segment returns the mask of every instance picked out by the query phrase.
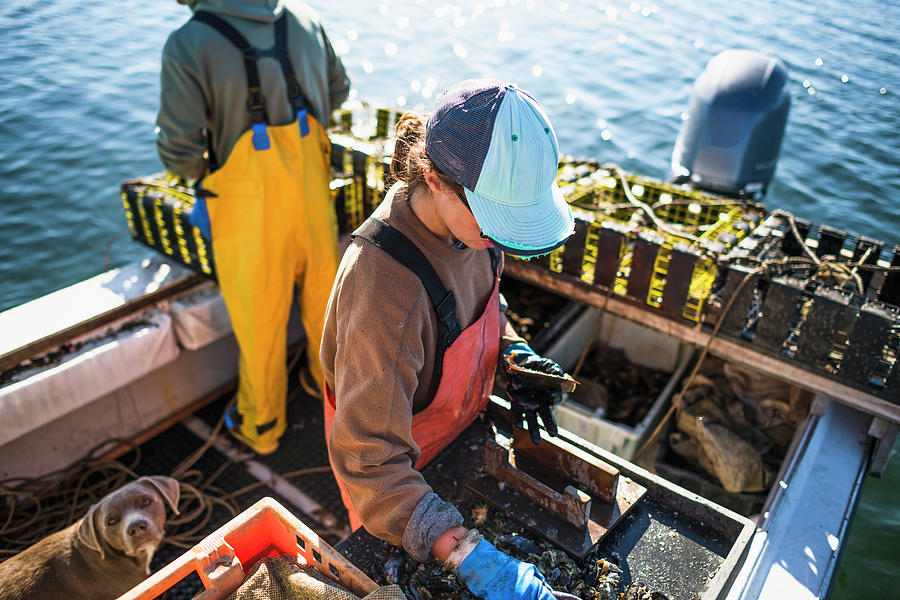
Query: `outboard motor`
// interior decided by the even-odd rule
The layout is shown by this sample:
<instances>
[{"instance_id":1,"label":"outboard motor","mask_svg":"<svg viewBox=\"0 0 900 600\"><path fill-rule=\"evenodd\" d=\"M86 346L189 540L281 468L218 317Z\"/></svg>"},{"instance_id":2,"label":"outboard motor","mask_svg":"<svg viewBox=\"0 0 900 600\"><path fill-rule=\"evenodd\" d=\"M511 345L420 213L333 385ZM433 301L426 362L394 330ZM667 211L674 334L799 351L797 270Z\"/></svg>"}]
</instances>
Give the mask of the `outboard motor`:
<instances>
[{"instance_id":1,"label":"outboard motor","mask_svg":"<svg viewBox=\"0 0 900 600\"><path fill-rule=\"evenodd\" d=\"M697 188L734 197L762 197L774 174L790 106L790 97L786 88L788 80L786 67L779 59L752 51L725 50L712 58L695 84L687 111L688 118L683 121L672 156L673 180L679 183L690 183Z\"/></svg>"}]
</instances>

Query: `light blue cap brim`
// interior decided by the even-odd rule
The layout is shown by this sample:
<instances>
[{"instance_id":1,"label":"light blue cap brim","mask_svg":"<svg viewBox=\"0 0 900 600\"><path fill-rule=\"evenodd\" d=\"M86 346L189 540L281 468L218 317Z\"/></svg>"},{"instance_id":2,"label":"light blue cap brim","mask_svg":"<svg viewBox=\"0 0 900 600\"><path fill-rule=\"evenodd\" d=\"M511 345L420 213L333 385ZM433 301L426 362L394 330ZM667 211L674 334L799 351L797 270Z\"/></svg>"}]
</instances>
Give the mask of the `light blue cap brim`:
<instances>
[{"instance_id":1,"label":"light blue cap brim","mask_svg":"<svg viewBox=\"0 0 900 600\"><path fill-rule=\"evenodd\" d=\"M557 183L553 181L545 196L538 201L528 205L506 205L495 202L468 189L464 190L471 210L483 233L509 253L524 256L536 256L548 253L563 244L574 232L574 220L569 206Z\"/></svg>"},{"instance_id":2,"label":"light blue cap brim","mask_svg":"<svg viewBox=\"0 0 900 600\"><path fill-rule=\"evenodd\" d=\"M507 84L502 100L494 116L489 145L474 188L464 186L469 205L483 233L508 252L524 256L544 254L561 245L574 232L574 223L570 209L555 180L558 166L559 152L556 136L544 112L534 99L511 84Z\"/></svg>"}]
</instances>

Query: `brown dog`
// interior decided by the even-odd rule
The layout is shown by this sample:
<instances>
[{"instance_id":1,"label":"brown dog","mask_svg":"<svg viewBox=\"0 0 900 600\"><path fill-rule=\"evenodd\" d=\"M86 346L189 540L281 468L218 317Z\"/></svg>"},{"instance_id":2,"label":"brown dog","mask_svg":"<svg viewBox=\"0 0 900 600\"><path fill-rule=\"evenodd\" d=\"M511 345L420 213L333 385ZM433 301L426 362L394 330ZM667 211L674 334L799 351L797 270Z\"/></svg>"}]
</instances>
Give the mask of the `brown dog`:
<instances>
[{"instance_id":1,"label":"brown dog","mask_svg":"<svg viewBox=\"0 0 900 600\"><path fill-rule=\"evenodd\" d=\"M0 600L18 600L35 599L50 600L115 599L135 586L150 574L150 561L164 534L165 500L176 514L180 492L177 480L163 475L140 478L107 495L91 507L83 518L70 526L43 539L0 565Z\"/></svg>"}]
</instances>

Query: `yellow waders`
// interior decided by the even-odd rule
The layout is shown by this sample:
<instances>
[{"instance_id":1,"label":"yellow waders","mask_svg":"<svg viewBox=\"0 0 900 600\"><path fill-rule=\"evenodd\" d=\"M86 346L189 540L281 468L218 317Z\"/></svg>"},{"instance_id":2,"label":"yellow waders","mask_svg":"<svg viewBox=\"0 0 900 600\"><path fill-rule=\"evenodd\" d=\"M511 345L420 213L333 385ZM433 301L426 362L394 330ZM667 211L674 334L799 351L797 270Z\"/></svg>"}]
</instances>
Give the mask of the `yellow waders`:
<instances>
[{"instance_id":1,"label":"yellow waders","mask_svg":"<svg viewBox=\"0 0 900 600\"><path fill-rule=\"evenodd\" d=\"M298 285L302 322L307 336L309 365L320 390L324 390L324 377L318 357L326 307L338 264L337 223L330 191L330 141L322 125L309 114L309 133L302 137L296 121L288 125L266 127L271 146L261 152L254 149L251 129L244 133L232 150L225 165L204 179L204 188L217 196L207 198L218 280L241 352L237 409L242 418L240 433L258 447L275 444L286 428L286 332L294 285Z\"/></svg>"},{"instance_id":2,"label":"yellow waders","mask_svg":"<svg viewBox=\"0 0 900 600\"><path fill-rule=\"evenodd\" d=\"M217 14L196 10L192 18L213 27L242 51L248 86L248 108L253 125L237 141L223 166L206 177L202 186L214 195L206 199L218 280L240 348L239 384L236 407L241 418L237 434L261 454L274 450L286 426L286 336L294 285L298 286L302 323L308 339L307 351L311 373L320 390L324 390L324 378L319 357L324 315L338 263L337 223L330 191L330 141L321 123L308 112L309 104L296 77L288 55L287 10L274 23L275 46L266 50L253 49L241 33ZM263 56L279 60L295 120L288 125L268 126L263 93L256 61Z\"/></svg>"}]
</instances>

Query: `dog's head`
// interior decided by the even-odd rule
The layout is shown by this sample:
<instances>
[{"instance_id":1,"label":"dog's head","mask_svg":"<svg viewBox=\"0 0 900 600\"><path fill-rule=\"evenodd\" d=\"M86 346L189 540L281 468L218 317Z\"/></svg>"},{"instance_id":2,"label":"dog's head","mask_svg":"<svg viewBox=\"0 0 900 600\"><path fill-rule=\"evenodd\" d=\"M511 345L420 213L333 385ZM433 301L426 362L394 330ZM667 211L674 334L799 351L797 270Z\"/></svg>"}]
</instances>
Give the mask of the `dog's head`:
<instances>
[{"instance_id":1,"label":"dog's head","mask_svg":"<svg viewBox=\"0 0 900 600\"><path fill-rule=\"evenodd\" d=\"M141 568L148 574L150 562L155 551L163 538L166 515L165 502L176 514L180 491L178 481L168 476L142 477L112 492L90 507L77 530L77 537L87 547L100 553L100 559L104 558L107 552L115 551L136 559Z\"/></svg>"}]
</instances>

